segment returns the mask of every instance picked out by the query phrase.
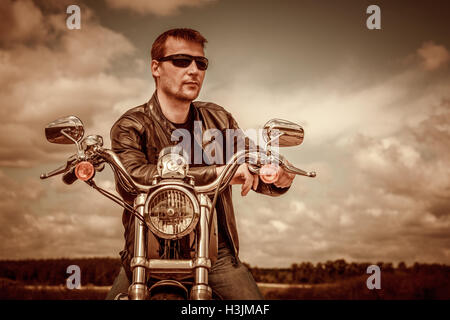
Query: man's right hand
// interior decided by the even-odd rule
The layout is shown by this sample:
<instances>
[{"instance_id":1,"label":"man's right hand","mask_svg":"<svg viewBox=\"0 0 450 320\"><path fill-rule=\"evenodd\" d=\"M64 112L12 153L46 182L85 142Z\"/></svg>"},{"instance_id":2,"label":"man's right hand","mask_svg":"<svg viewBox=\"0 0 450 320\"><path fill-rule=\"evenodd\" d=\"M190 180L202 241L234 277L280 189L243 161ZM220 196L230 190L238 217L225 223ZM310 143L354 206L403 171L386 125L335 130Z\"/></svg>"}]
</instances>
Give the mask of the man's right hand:
<instances>
[{"instance_id":1,"label":"man's right hand","mask_svg":"<svg viewBox=\"0 0 450 320\"><path fill-rule=\"evenodd\" d=\"M252 187L256 191L259 181L259 175L254 175L249 171L247 163L242 163L238 168L235 174L229 184L242 184L241 193L242 196L246 196ZM217 176L218 174L219 176L226 166L216 167Z\"/></svg>"}]
</instances>

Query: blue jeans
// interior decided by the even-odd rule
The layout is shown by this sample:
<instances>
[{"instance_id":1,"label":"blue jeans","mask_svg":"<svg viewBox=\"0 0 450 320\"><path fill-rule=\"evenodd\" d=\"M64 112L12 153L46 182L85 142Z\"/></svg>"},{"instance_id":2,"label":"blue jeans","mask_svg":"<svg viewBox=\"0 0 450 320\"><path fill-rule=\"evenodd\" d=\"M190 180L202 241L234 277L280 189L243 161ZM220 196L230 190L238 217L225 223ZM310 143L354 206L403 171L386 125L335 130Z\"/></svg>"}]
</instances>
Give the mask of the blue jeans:
<instances>
[{"instance_id":1,"label":"blue jeans","mask_svg":"<svg viewBox=\"0 0 450 320\"><path fill-rule=\"evenodd\" d=\"M257 286L253 277L247 268L243 265L239 259L234 257L231 251L228 247L221 247L218 252L218 258L216 262L212 267L209 274L209 284L214 292L220 297L225 300L261 300L263 297ZM112 300L120 293L127 293L130 282L126 275L125 269L121 267L120 271L113 284L113 285L106 298L108 300Z\"/></svg>"}]
</instances>

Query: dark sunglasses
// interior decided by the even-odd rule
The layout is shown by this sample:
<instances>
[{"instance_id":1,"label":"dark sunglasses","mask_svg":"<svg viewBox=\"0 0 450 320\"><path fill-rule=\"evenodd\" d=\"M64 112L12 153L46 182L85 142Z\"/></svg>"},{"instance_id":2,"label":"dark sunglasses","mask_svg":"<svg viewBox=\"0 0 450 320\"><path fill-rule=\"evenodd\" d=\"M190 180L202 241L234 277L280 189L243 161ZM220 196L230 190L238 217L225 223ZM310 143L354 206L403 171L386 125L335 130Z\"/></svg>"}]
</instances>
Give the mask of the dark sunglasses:
<instances>
[{"instance_id":1,"label":"dark sunglasses","mask_svg":"<svg viewBox=\"0 0 450 320\"><path fill-rule=\"evenodd\" d=\"M185 54L174 54L176 55L171 55L158 59L158 61L172 61L172 64L177 67L183 68L187 68L192 62L194 60L199 70L204 71L207 69L208 65L208 59L202 56L193 56Z\"/></svg>"}]
</instances>

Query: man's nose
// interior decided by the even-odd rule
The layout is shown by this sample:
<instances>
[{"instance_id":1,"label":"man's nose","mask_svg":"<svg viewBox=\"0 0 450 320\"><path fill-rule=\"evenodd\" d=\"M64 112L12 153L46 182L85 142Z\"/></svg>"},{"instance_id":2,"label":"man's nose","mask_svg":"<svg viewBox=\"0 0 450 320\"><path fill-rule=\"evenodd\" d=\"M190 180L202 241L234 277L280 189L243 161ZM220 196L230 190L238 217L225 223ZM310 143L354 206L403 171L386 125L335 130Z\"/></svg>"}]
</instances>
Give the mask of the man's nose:
<instances>
[{"instance_id":1,"label":"man's nose","mask_svg":"<svg viewBox=\"0 0 450 320\"><path fill-rule=\"evenodd\" d=\"M188 67L188 73L191 74L198 73L199 71L199 70L196 64L195 60L192 60L191 64Z\"/></svg>"}]
</instances>

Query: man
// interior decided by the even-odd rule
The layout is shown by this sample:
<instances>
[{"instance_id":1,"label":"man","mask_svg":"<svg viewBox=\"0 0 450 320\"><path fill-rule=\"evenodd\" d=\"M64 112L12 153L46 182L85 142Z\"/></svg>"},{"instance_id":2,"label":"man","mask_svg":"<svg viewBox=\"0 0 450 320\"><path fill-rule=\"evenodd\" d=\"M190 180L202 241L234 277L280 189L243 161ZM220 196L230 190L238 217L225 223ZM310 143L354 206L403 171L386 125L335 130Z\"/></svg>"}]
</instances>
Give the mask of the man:
<instances>
[{"instance_id":1,"label":"man","mask_svg":"<svg viewBox=\"0 0 450 320\"><path fill-rule=\"evenodd\" d=\"M156 172L156 162L161 149L172 144L171 135L178 128L183 128L192 133L194 121L200 121L205 130L215 128L223 132L227 129L238 129L238 125L229 112L214 103L192 102L198 97L208 64L204 54L204 46L206 39L197 31L190 29L172 29L160 35L153 44L151 52L152 59L151 69L156 85L156 90L149 102L128 111L116 122L111 130L112 149L117 153L130 175L140 184L150 184L151 178ZM217 260L210 270L209 283L215 293L223 299L261 299L262 297L251 274L238 258L239 244L231 194L231 185L218 197L217 206L219 247ZM246 196L251 188L260 193L276 196L286 192L294 179L294 175L281 171L277 181L272 184L260 182L258 176L250 174L246 163L240 165L230 184L242 184L241 195ZM127 292L131 276L130 263L133 254L134 236L134 217L125 210L123 217L123 222L125 229L125 247L121 254L123 266L107 298L112 298L120 292ZM196 185L203 185L214 181L225 166L201 164L190 165L189 174L194 176ZM126 201L132 202L133 198L118 186L118 191Z\"/></svg>"}]
</instances>

